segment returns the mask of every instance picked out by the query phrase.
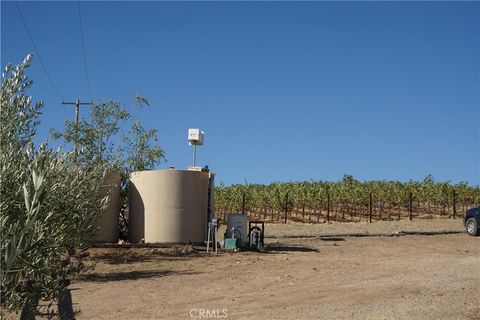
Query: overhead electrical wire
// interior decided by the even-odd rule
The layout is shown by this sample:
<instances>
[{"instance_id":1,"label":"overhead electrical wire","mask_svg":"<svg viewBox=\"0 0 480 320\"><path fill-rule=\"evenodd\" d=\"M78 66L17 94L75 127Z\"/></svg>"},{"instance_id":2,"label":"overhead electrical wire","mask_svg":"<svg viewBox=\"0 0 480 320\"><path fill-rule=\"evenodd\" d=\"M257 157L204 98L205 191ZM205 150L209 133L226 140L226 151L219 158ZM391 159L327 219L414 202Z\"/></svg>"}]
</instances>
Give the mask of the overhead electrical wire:
<instances>
[{"instance_id":1,"label":"overhead electrical wire","mask_svg":"<svg viewBox=\"0 0 480 320\"><path fill-rule=\"evenodd\" d=\"M45 73L47 77L55 92L63 103L64 99L58 88L55 84L47 69L45 64L36 45L32 35L29 29L25 18L17 1L14 1L18 12L23 24L27 34L30 40L34 50ZM67 117L66 111L65 107L63 107L65 115L65 120Z\"/></svg>"},{"instance_id":2,"label":"overhead electrical wire","mask_svg":"<svg viewBox=\"0 0 480 320\"><path fill-rule=\"evenodd\" d=\"M80 0L77 0L77 5L79 18L80 30L80 34L82 50L84 66L84 68L86 79L87 86L90 99L93 102L90 82L87 63L85 45L83 27L81 12L80 7Z\"/></svg>"},{"instance_id":3,"label":"overhead electrical wire","mask_svg":"<svg viewBox=\"0 0 480 320\"><path fill-rule=\"evenodd\" d=\"M48 79L55 91L59 98L63 101L65 101L63 97L60 93L52 78L49 73L43 60L30 32L24 16L17 1L14 1L22 21L28 36L31 42L35 52L39 59L41 65Z\"/></svg>"}]
</instances>

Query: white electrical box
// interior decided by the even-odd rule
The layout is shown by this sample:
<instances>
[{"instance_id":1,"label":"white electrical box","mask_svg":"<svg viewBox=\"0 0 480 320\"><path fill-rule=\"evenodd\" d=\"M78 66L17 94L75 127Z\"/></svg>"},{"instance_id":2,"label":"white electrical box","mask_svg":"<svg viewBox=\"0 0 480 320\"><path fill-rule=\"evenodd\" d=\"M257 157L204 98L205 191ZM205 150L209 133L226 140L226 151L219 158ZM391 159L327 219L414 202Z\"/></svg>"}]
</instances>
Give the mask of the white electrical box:
<instances>
[{"instance_id":1,"label":"white electrical box","mask_svg":"<svg viewBox=\"0 0 480 320\"><path fill-rule=\"evenodd\" d=\"M188 132L188 139L189 145L203 145L204 139L204 132L199 129L189 129Z\"/></svg>"}]
</instances>

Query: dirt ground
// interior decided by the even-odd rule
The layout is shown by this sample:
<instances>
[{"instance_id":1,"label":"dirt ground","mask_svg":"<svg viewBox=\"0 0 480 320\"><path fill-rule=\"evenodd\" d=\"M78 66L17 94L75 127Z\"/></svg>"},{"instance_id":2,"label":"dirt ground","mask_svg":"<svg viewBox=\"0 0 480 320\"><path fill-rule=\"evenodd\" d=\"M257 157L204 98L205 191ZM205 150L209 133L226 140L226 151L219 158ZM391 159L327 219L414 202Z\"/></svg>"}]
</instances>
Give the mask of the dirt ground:
<instances>
[{"instance_id":1,"label":"dirt ground","mask_svg":"<svg viewBox=\"0 0 480 320\"><path fill-rule=\"evenodd\" d=\"M308 237L338 235L358 235L362 234L366 235L379 234L383 235L396 234L403 232L432 232L453 231L464 232L463 219L457 219L419 219L411 222L406 220L394 221L376 221L372 223L362 222L347 222L337 223L333 222L328 224L324 223L315 224L301 223L294 223L290 222L286 224L279 223L277 224L267 224L265 232L266 237L280 238L285 237ZM220 234L223 234L225 226L220 227Z\"/></svg>"},{"instance_id":2,"label":"dirt ground","mask_svg":"<svg viewBox=\"0 0 480 320\"><path fill-rule=\"evenodd\" d=\"M368 237L332 236L354 232L386 233L413 230L439 231L446 230L462 230L461 221L439 220L440 221L398 222L370 225L350 224L327 225L267 225L267 234L276 238L266 238L267 252L247 252L208 254L200 247L192 253L182 252L182 247L90 249L90 260L96 262L96 269L72 282L74 306L83 310L78 319L178 319L213 318L244 319L480 319L480 238L467 237L466 233L438 235L416 235ZM311 236L323 234L324 238L283 238L306 233Z\"/></svg>"},{"instance_id":3,"label":"dirt ground","mask_svg":"<svg viewBox=\"0 0 480 320\"><path fill-rule=\"evenodd\" d=\"M204 319L208 318L233 319L457 319L480 320L480 238L467 237L461 219L444 219L420 220L412 221L398 221L367 223L296 224L266 224L266 248L264 252L221 252L217 255L205 253L205 247L195 247L191 250L183 245L141 248L90 248L87 263L95 264L95 269L73 280L71 285L74 307L82 310L77 319ZM15 319L19 316L9 313L6 319Z\"/></svg>"}]
</instances>

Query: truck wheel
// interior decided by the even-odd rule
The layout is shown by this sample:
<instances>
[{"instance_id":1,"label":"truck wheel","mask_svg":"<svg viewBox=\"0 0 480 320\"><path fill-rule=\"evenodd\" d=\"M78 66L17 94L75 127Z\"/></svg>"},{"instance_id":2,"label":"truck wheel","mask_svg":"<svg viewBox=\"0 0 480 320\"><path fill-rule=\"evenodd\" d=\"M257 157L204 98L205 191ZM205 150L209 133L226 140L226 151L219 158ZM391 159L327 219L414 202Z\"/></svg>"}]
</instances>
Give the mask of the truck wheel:
<instances>
[{"instance_id":1,"label":"truck wheel","mask_svg":"<svg viewBox=\"0 0 480 320\"><path fill-rule=\"evenodd\" d=\"M478 224L475 218L469 218L466 222L466 229L467 233L471 236L479 236L480 234L480 229L478 228Z\"/></svg>"}]
</instances>

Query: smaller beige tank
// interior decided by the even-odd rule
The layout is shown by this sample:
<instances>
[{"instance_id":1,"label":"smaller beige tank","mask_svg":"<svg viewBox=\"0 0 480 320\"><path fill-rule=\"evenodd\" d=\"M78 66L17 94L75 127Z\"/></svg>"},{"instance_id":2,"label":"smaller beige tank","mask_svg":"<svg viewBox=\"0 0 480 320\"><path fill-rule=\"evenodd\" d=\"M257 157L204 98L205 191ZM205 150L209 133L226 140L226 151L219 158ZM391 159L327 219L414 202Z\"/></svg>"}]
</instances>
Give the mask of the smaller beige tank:
<instances>
[{"instance_id":1,"label":"smaller beige tank","mask_svg":"<svg viewBox=\"0 0 480 320\"><path fill-rule=\"evenodd\" d=\"M120 199L120 190L121 176L117 171L112 173L108 174L105 180L106 181L103 192L108 193L109 197L109 201L106 208L99 216L97 222L99 229L93 238L93 242L117 243L119 238L119 221Z\"/></svg>"},{"instance_id":2,"label":"smaller beige tank","mask_svg":"<svg viewBox=\"0 0 480 320\"><path fill-rule=\"evenodd\" d=\"M246 215L241 213L236 213L232 214L229 214L227 218L227 228L226 232L227 234L227 238L232 238L232 228L236 229L235 230L235 238L241 238L241 240L242 244L246 244L248 240L248 219Z\"/></svg>"}]
</instances>

